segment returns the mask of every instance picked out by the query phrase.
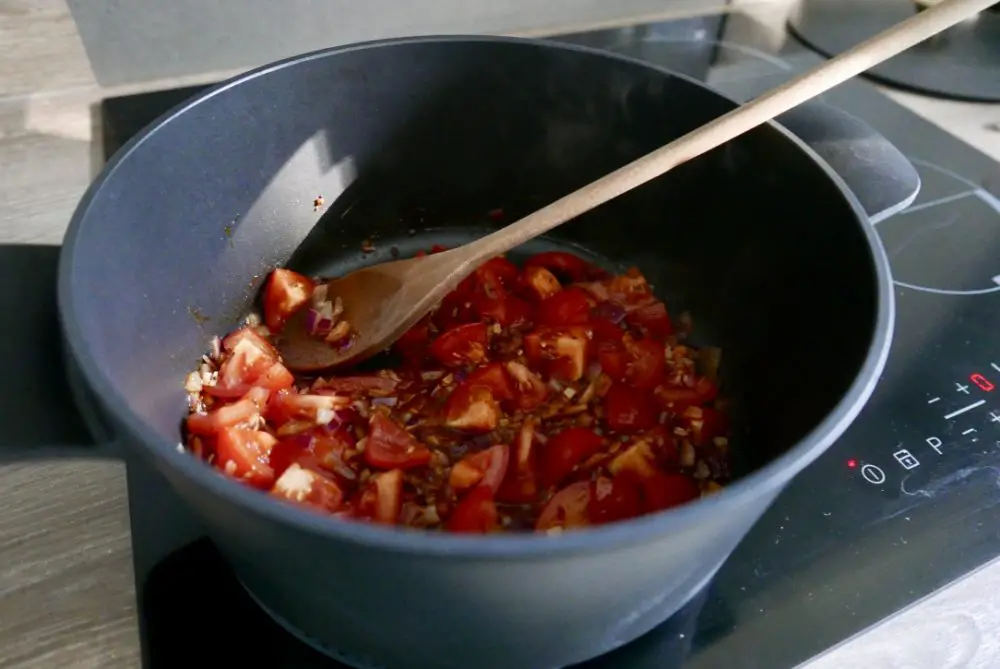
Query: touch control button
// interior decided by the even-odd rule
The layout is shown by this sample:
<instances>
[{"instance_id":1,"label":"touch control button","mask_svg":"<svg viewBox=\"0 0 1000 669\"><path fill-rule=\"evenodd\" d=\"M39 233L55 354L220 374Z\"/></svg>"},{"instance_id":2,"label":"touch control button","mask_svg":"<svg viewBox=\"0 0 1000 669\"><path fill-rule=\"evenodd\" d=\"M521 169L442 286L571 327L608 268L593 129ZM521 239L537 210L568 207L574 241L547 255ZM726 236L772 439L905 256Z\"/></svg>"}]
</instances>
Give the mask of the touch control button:
<instances>
[{"instance_id":1,"label":"touch control button","mask_svg":"<svg viewBox=\"0 0 1000 669\"><path fill-rule=\"evenodd\" d=\"M877 485L879 485L885 482L886 476L883 470L877 466L870 464L866 464L861 467L861 474L868 482Z\"/></svg>"}]
</instances>

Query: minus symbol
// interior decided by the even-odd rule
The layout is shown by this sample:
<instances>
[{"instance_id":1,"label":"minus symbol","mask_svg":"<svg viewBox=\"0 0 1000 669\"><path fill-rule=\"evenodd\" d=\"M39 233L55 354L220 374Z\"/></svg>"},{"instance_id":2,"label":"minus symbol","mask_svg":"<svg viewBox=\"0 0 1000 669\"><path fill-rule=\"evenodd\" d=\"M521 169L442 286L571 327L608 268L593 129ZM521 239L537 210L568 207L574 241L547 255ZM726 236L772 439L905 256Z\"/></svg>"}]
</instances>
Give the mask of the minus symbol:
<instances>
[{"instance_id":1,"label":"minus symbol","mask_svg":"<svg viewBox=\"0 0 1000 669\"><path fill-rule=\"evenodd\" d=\"M961 433L963 436L966 435L976 432L976 428L970 428L968 429L967 429Z\"/></svg>"},{"instance_id":2,"label":"minus symbol","mask_svg":"<svg viewBox=\"0 0 1000 669\"><path fill-rule=\"evenodd\" d=\"M928 404L932 404L940 400L942 398L938 397L935 397L927 401Z\"/></svg>"}]
</instances>

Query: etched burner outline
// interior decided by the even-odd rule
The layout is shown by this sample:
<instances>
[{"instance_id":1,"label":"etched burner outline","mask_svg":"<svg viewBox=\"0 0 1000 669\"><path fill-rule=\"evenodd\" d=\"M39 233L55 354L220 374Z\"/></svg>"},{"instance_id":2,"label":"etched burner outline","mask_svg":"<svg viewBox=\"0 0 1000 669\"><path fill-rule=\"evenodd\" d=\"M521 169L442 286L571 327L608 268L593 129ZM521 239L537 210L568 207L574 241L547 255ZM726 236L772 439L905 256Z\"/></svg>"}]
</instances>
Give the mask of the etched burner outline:
<instances>
[{"instance_id":1,"label":"etched burner outline","mask_svg":"<svg viewBox=\"0 0 1000 669\"><path fill-rule=\"evenodd\" d=\"M886 221L897 223L904 217L926 209L970 198L976 198L992 209L996 214L997 229L996 236L1000 240L1000 200L990 192L966 178L952 171L927 161L910 157L911 161L914 165L940 173L968 187L966 190L914 205L887 219L873 222L876 227L884 226ZM989 278L995 285L980 288L960 289L936 287L899 279L894 276L894 282L897 286L913 290L940 295L966 296L990 294L1000 292L1000 259L997 260L997 273ZM892 253L890 253L890 264L892 264ZM939 227L947 227L949 223Z\"/></svg>"}]
</instances>

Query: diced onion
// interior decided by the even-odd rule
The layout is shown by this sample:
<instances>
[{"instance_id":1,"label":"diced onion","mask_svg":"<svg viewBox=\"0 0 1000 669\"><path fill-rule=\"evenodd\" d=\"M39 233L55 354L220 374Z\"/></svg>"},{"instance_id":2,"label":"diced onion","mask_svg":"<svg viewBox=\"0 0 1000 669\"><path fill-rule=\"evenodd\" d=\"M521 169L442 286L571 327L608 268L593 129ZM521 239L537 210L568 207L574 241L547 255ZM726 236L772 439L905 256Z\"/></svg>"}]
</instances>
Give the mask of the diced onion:
<instances>
[{"instance_id":1,"label":"diced onion","mask_svg":"<svg viewBox=\"0 0 1000 669\"><path fill-rule=\"evenodd\" d=\"M334 325L333 310L333 305L327 301L315 306L310 307L306 315L305 325L308 333L313 336L320 337L325 337L330 333Z\"/></svg>"}]
</instances>

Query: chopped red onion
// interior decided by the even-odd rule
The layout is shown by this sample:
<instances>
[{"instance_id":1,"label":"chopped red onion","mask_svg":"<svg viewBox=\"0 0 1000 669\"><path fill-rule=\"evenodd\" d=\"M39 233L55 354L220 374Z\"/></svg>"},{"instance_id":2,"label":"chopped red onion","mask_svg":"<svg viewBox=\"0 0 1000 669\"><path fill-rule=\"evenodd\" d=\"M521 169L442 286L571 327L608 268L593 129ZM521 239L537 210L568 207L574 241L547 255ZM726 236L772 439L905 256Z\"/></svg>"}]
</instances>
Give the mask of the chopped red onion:
<instances>
[{"instance_id":1,"label":"chopped red onion","mask_svg":"<svg viewBox=\"0 0 1000 669\"><path fill-rule=\"evenodd\" d=\"M308 333L313 336L324 337L330 333L334 325L333 305L330 302L326 301L310 307L306 315L306 328Z\"/></svg>"}]
</instances>

